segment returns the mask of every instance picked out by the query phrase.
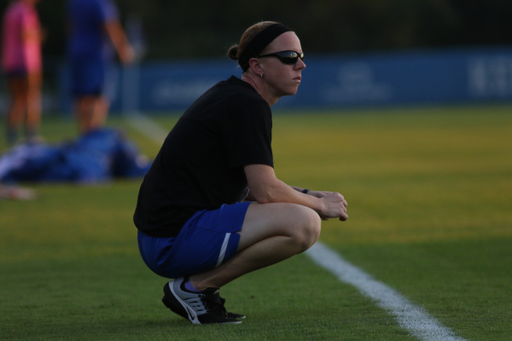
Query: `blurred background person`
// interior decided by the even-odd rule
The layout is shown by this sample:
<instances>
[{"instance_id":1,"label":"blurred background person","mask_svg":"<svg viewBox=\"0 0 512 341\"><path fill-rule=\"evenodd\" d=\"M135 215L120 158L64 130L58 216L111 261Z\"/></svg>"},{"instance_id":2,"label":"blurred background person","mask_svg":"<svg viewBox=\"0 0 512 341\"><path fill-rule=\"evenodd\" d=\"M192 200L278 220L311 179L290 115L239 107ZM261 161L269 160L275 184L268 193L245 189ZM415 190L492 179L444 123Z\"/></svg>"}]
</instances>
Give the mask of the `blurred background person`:
<instances>
[{"instance_id":1,"label":"blurred background person","mask_svg":"<svg viewBox=\"0 0 512 341\"><path fill-rule=\"evenodd\" d=\"M35 5L40 0L16 0L9 5L5 12L3 22L2 59L2 68L7 80L7 86L11 102L7 117L7 146L13 146L18 140L18 130L23 124L25 131L26 142L32 142L38 140L38 132L41 120L42 106L41 102L42 68L41 44L43 37L39 20Z\"/></svg>"},{"instance_id":2,"label":"blurred background person","mask_svg":"<svg viewBox=\"0 0 512 341\"><path fill-rule=\"evenodd\" d=\"M68 53L71 71L72 89L77 120L80 133L86 133L92 130L99 129L105 125L110 105L110 98L114 89L115 80L112 74L112 67L114 56L114 48L123 64L130 64L134 59L134 52L119 21L118 11L114 3L109 0L69 0L68 9L69 32Z\"/></svg>"}]
</instances>

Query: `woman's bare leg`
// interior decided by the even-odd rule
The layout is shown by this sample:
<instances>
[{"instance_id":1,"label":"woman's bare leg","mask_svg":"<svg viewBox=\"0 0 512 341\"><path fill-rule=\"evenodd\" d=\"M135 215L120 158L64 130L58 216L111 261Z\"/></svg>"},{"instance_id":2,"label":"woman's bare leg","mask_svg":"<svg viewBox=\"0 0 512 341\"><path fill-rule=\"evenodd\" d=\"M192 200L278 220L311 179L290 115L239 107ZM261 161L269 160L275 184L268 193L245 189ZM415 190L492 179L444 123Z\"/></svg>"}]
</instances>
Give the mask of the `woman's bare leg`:
<instances>
[{"instance_id":1,"label":"woman's bare leg","mask_svg":"<svg viewBox=\"0 0 512 341\"><path fill-rule=\"evenodd\" d=\"M237 254L231 259L214 269L190 277L191 284L198 290L203 290L209 287L219 288L237 278L248 273L282 261L306 250L314 244L320 235L321 220L317 213L309 208L300 205L283 203L259 204L254 202L250 204L240 234L240 241Z\"/></svg>"},{"instance_id":2,"label":"woman's bare leg","mask_svg":"<svg viewBox=\"0 0 512 341\"><path fill-rule=\"evenodd\" d=\"M33 73L29 74L27 78L28 82L26 98L27 108L27 112L25 124L25 131L27 139L29 140L36 137L38 133L41 121L42 111L42 104L41 91L42 81L40 73Z\"/></svg>"},{"instance_id":3,"label":"woman's bare leg","mask_svg":"<svg viewBox=\"0 0 512 341\"><path fill-rule=\"evenodd\" d=\"M7 141L9 145L13 145L16 141L17 137L17 132L24 119L27 108L27 87L28 89L27 79L23 77L18 77L14 78L9 78L7 82L11 103L6 120L7 126Z\"/></svg>"}]
</instances>

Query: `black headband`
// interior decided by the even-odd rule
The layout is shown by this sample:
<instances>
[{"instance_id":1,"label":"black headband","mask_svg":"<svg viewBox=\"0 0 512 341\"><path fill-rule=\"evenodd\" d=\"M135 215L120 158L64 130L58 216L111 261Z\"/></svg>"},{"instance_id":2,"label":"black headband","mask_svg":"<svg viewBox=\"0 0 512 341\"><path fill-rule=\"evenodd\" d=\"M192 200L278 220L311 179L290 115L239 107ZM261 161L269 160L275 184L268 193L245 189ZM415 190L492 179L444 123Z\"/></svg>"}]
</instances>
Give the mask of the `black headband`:
<instances>
[{"instance_id":1,"label":"black headband","mask_svg":"<svg viewBox=\"0 0 512 341\"><path fill-rule=\"evenodd\" d=\"M250 58L256 57L275 39L282 34L291 30L287 27L281 24L274 24L267 27L255 36L248 44L244 49L240 55L238 62L244 71L247 69Z\"/></svg>"}]
</instances>

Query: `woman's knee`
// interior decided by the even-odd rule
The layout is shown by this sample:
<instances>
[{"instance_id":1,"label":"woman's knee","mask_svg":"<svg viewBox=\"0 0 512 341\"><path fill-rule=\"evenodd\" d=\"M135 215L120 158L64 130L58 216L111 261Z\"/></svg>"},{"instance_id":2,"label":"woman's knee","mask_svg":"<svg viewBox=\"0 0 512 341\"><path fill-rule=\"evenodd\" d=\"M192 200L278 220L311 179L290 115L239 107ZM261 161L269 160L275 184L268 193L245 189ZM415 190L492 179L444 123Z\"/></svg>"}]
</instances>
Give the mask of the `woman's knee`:
<instances>
[{"instance_id":1,"label":"woman's knee","mask_svg":"<svg viewBox=\"0 0 512 341\"><path fill-rule=\"evenodd\" d=\"M307 207L299 205L293 205L295 206L291 213L294 222L291 227L292 236L299 245L302 251L309 249L317 240L319 238L321 230L321 220L318 214L313 210Z\"/></svg>"},{"instance_id":2,"label":"woman's knee","mask_svg":"<svg viewBox=\"0 0 512 341\"><path fill-rule=\"evenodd\" d=\"M320 234L321 220L317 213L313 210L307 207L295 204L284 203L266 204L251 203L246 215L240 236L239 250L243 249L259 241L276 236L284 236L289 237L291 242L295 243L300 252L307 250L318 238Z\"/></svg>"}]
</instances>

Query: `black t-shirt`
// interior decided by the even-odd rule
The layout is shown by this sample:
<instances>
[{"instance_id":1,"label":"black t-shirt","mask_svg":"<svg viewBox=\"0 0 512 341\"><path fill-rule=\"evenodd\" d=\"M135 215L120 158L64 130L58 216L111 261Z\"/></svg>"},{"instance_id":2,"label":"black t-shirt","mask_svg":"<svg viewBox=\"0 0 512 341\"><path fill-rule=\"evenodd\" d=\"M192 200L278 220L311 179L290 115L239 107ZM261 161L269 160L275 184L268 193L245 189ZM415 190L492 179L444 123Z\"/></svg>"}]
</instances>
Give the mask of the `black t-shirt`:
<instances>
[{"instance_id":1,"label":"black t-shirt","mask_svg":"<svg viewBox=\"0 0 512 341\"><path fill-rule=\"evenodd\" d=\"M148 235L158 237L168 237L177 236L182 226L196 211L204 209L217 209L223 204L232 204L242 199L247 185L247 181L243 167L250 164L265 164L273 167L273 158L271 144L272 116L270 106L249 84L233 76L226 81L219 82L195 101L179 120L169 134L142 183L134 216L134 222L138 229Z\"/></svg>"}]
</instances>

